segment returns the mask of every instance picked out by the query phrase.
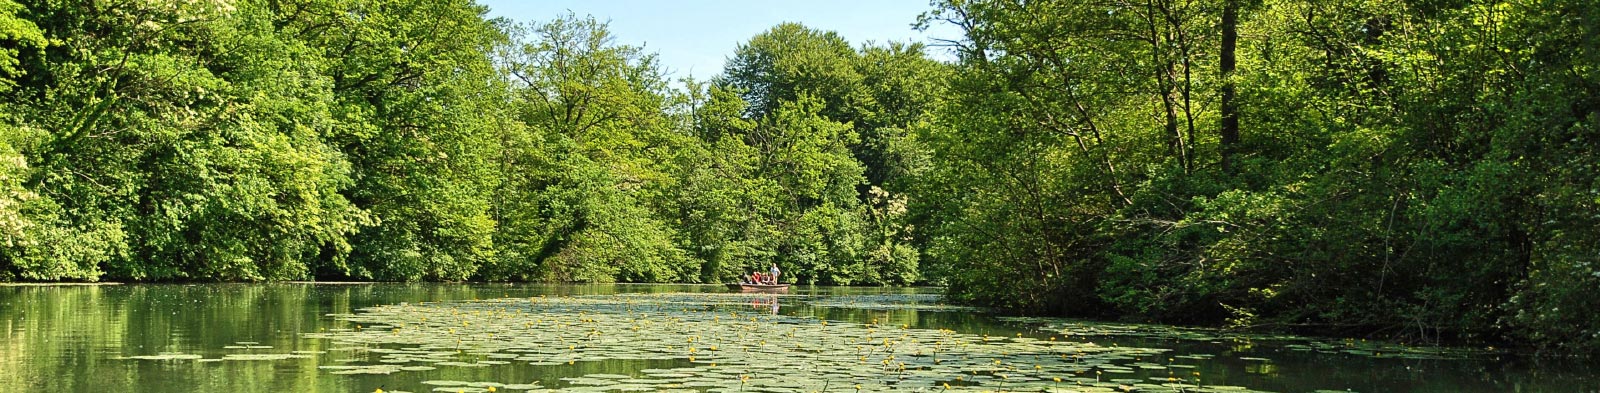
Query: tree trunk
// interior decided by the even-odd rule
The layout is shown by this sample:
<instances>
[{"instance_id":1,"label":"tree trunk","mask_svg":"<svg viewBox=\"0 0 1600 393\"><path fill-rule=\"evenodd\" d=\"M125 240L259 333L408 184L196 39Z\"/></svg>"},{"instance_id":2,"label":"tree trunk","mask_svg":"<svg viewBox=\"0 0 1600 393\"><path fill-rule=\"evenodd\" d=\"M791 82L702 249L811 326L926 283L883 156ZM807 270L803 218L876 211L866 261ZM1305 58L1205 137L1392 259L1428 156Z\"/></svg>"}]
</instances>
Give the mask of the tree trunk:
<instances>
[{"instance_id":1,"label":"tree trunk","mask_svg":"<svg viewBox=\"0 0 1600 393\"><path fill-rule=\"evenodd\" d=\"M1234 161L1239 139L1239 127L1236 97L1236 88L1233 76L1236 66L1236 57L1238 13L1238 0L1225 0L1221 25L1222 37L1220 56L1221 77L1223 81L1221 103L1221 111L1222 121L1220 134L1221 144L1221 161L1224 172L1232 174L1235 169Z\"/></svg>"}]
</instances>

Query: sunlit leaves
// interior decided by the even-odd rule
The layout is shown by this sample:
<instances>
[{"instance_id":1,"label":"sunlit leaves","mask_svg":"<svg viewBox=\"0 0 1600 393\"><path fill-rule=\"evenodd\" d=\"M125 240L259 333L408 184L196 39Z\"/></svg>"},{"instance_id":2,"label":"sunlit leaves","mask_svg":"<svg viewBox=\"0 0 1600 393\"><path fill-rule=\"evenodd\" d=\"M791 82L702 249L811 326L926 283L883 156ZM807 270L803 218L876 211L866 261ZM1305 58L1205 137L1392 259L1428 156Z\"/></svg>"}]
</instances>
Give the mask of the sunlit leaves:
<instances>
[{"instance_id":1,"label":"sunlit leaves","mask_svg":"<svg viewBox=\"0 0 1600 393\"><path fill-rule=\"evenodd\" d=\"M1214 51L1206 35L1220 2L1117 4L964 1L942 3L926 20L952 22L968 32L956 45L964 57L943 122L920 135L937 148L922 190L944 200L923 206L942 221L928 255L938 265L962 266L950 274L954 297L1023 310L1051 309L1057 304L1106 303L1083 312L1157 319L1250 325L1280 323L1399 333L1420 341L1526 339L1553 346L1592 342L1596 324L1589 311L1555 313L1543 309L1591 310L1573 297L1593 276L1577 255L1595 248L1572 235L1593 226L1592 165L1571 158L1592 156L1596 145L1586 136L1595 117L1593 25L1573 22L1594 12L1565 1L1413 3L1364 1L1329 4L1288 1L1242 2L1238 69L1228 81L1238 85L1242 130L1236 171L1222 171L1205 162L1216 142L1203 133L1191 140L1201 164L1178 169L1170 116L1156 109L1172 101L1139 97L1161 89L1201 97L1180 116L1205 129L1213 119Z\"/></svg>"},{"instance_id":2,"label":"sunlit leaves","mask_svg":"<svg viewBox=\"0 0 1600 393\"><path fill-rule=\"evenodd\" d=\"M19 63L17 56L21 50L39 50L47 44L46 39L34 23L15 15L23 7L12 0L0 0L0 43L10 44L0 48L0 92L10 89L15 83L10 80L24 71L18 67Z\"/></svg>"}]
</instances>

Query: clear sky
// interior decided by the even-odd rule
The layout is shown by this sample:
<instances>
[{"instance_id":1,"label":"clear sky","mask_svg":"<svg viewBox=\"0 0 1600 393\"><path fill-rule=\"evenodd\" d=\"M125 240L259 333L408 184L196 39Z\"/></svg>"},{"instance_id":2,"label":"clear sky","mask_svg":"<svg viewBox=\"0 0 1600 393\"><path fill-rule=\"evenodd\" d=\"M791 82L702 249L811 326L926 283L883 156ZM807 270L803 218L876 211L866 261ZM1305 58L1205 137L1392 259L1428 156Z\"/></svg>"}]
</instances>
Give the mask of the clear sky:
<instances>
[{"instance_id":1,"label":"clear sky","mask_svg":"<svg viewBox=\"0 0 1600 393\"><path fill-rule=\"evenodd\" d=\"M649 51L658 53L661 64L672 78L692 75L702 79L721 73L724 63L740 43L782 22L798 22L816 29L836 31L857 47L866 42L929 42L928 38L959 39L960 30L944 24L920 33L911 27L917 16L932 8L926 0L638 0L479 0L490 8L490 16L507 18L519 22L542 22L551 20L570 11L580 16L591 15L602 21L609 21L609 28L620 44L643 46ZM945 49L933 48L929 51L934 58L945 59L950 57Z\"/></svg>"}]
</instances>

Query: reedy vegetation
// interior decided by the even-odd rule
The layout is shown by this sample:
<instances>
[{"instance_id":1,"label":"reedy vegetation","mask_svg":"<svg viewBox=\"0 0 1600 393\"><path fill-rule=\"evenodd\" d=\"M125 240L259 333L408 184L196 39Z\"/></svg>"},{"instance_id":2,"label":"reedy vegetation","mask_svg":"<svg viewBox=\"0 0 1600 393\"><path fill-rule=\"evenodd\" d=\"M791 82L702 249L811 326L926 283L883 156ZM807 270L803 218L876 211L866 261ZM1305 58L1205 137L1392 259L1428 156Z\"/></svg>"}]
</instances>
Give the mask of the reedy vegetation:
<instances>
[{"instance_id":1,"label":"reedy vegetation","mask_svg":"<svg viewBox=\"0 0 1600 393\"><path fill-rule=\"evenodd\" d=\"M851 45L844 37L794 24L779 25L736 48L723 75L708 81L671 81L644 49L617 43L594 19L569 16L529 26L484 18L484 7L461 1L323 0L0 2L0 280L283 280L287 279L716 282L777 261L795 282L831 284L947 283L954 299L1018 312L1380 334L1426 341L1465 339L1587 350L1600 347L1600 260L1600 167L1600 11L1579 0L1388 1L1214 0L1127 2L973 0L936 2L923 23L955 23L966 35L946 43L960 59L950 65L928 59L920 45Z\"/></svg>"}]
</instances>

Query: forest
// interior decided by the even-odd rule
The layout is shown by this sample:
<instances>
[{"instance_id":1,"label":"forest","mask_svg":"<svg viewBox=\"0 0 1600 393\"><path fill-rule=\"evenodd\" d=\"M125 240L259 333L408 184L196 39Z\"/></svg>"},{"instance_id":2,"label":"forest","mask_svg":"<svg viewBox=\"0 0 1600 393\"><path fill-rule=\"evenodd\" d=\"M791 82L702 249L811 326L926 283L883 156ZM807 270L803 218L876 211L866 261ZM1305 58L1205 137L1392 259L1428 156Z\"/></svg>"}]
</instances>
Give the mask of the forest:
<instances>
[{"instance_id":1,"label":"forest","mask_svg":"<svg viewBox=\"0 0 1600 393\"><path fill-rule=\"evenodd\" d=\"M965 35L932 43L853 43L836 33L786 22L733 47L721 75L704 80L672 79L644 48L623 44L596 18L564 14L528 24L488 17L487 8L467 0L102 0L75 2L0 0L0 281L283 281L723 282L775 262L786 282L827 285L942 285L950 299L1007 312L1392 338L1413 342L1514 345L1559 351L1600 350L1600 82L1600 7L1587 0L936 0L913 27L953 24Z\"/></svg>"}]
</instances>

